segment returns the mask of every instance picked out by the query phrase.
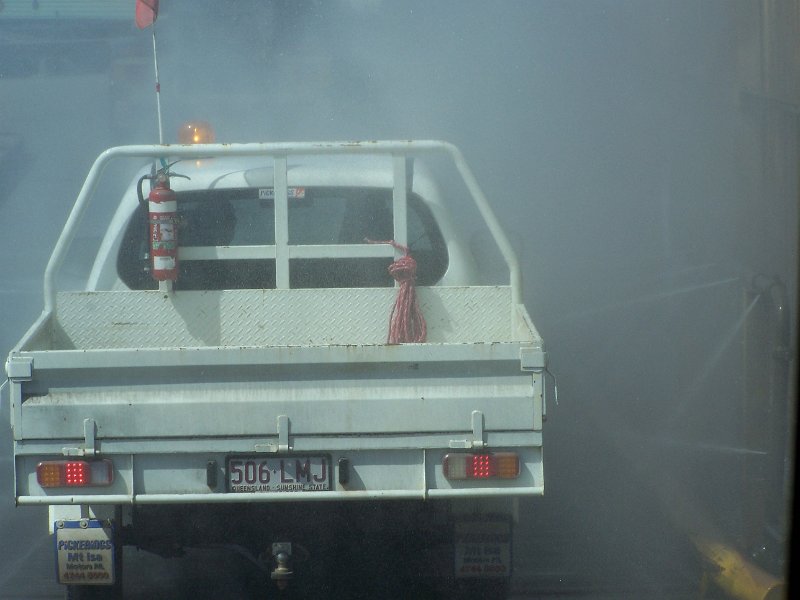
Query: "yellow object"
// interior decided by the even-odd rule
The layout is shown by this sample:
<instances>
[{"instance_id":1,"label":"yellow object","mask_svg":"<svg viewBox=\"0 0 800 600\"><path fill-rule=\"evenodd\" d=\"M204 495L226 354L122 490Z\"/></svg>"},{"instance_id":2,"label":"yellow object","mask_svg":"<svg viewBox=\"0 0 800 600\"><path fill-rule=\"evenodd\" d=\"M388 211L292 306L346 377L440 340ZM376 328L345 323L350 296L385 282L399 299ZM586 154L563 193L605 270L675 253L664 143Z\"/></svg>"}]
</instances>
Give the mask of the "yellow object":
<instances>
[{"instance_id":1,"label":"yellow object","mask_svg":"<svg viewBox=\"0 0 800 600\"><path fill-rule=\"evenodd\" d=\"M178 133L179 143L184 144L194 144L213 143L215 140L215 134L211 125L205 121L191 121L183 124L180 128Z\"/></svg>"},{"instance_id":2,"label":"yellow object","mask_svg":"<svg viewBox=\"0 0 800 600\"><path fill-rule=\"evenodd\" d=\"M758 567L747 562L740 553L721 543L703 537L694 537L693 541L700 552L709 562L708 576L715 584L732 597L741 600L778 600L786 597L785 583Z\"/></svg>"},{"instance_id":3,"label":"yellow object","mask_svg":"<svg viewBox=\"0 0 800 600\"><path fill-rule=\"evenodd\" d=\"M61 480L61 470L60 465L52 463L41 463L37 468L37 479L39 483L43 488L58 487L62 485Z\"/></svg>"},{"instance_id":4,"label":"yellow object","mask_svg":"<svg viewBox=\"0 0 800 600\"><path fill-rule=\"evenodd\" d=\"M499 453L495 455L496 465L496 473L497 477L506 479L517 478L519 474L519 459L517 455L513 453Z\"/></svg>"}]
</instances>

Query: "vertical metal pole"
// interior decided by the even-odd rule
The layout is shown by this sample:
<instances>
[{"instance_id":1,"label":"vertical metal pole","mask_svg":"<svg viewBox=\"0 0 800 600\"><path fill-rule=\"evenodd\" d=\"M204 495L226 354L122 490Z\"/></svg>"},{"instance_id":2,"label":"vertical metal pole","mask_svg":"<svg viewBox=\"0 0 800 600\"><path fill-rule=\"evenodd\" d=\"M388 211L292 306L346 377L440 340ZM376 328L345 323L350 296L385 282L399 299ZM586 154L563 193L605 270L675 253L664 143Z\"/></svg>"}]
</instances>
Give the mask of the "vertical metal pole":
<instances>
[{"instance_id":1,"label":"vertical metal pole","mask_svg":"<svg viewBox=\"0 0 800 600\"><path fill-rule=\"evenodd\" d=\"M14 441L21 440L23 436L23 426L21 409L22 401L22 385L20 381L9 380L9 397L11 406L12 420L13 426L12 431Z\"/></svg>"},{"instance_id":2,"label":"vertical metal pole","mask_svg":"<svg viewBox=\"0 0 800 600\"><path fill-rule=\"evenodd\" d=\"M396 243L401 245L407 247L408 243L407 236L407 189L406 156L395 154L393 157L393 238ZM395 281L394 286L399 287L399 282ZM395 258L399 251L395 249Z\"/></svg>"},{"instance_id":3,"label":"vertical metal pole","mask_svg":"<svg viewBox=\"0 0 800 600\"><path fill-rule=\"evenodd\" d=\"M163 135L162 118L160 99L160 83L157 56L156 43L155 22L152 23L152 35L154 59L155 79L155 85L157 104L158 130L159 130L159 144L164 145Z\"/></svg>"},{"instance_id":4,"label":"vertical metal pole","mask_svg":"<svg viewBox=\"0 0 800 600\"><path fill-rule=\"evenodd\" d=\"M406 157L403 155L393 155L393 213L394 229L393 233L395 242L404 246L408 246L407 231L407 186Z\"/></svg>"},{"instance_id":5,"label":"vertical metal pole","mask_svg":"<svg viewBox=\"0 0 800 600\"><path fill-rule=\"evenodd\" d=\"M512 303L517 304L522 304L522 280L521 271L515 251L502 229L489 203L460 151L454 145L447 145L446 147L452 158L457 169L461 175L480 213L483 217L509 267L510 275L510 283L512 294ZM516 317L512 313L512 323Z\"/></svg>"},{"instance_id":6,"label":"vertical metal pole","mask_svg":"<svg viewBox=\"0 0 800 600\"><path fill-rule=\"evenodd\" d=\"M287 177L287 155L275 156L274 163L274 187L275 221L276 275L276 289L288 289L290 285L289 271L288 230L288 200Z\"/></svg>"}]
</instances>

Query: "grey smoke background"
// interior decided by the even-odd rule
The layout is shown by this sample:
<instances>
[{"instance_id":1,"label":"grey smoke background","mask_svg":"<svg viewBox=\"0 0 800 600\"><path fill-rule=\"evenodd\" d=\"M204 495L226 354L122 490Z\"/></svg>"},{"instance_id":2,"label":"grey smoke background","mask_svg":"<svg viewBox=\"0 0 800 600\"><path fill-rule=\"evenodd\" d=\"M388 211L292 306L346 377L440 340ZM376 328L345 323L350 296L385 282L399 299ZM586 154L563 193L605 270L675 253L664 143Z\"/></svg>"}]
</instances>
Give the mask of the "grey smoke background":
<instances>
[{"instance_id":1,"label":"grey smoke background","mask_svg":"<svg viewBox=\"0 0 800 600\"><path fill-rule=\"evenodd\" d=\"M751 446L744 409L747 382L744 368L747 322L757 330L769 328L769 316L745 290L751 273L780 278L788 287L789 307L797 307L798 70L795 3L736 1L399 2L359 0L285 2L164 0L157 26L166 140L175 142L178 123L192 118L212 121L219 141L442 138L459 145L519 249L526 279L525 303L546 341L559 386L559 404L550 396L545 442L547 496L523 503L517 569L555 587L566 581L592 586L638 585L665 594L699 575L699 563L686 532L707 527L742 550L756 538L772 544L764 564L778 566L786 522L770 514L775 536L753 535L742 490L742 466L765 449ZM2 245L9 257L2 299L26 316L3 326L4 349L23 333L25 318L38 312L38 274L93 156L109 145L157 141L150 34L125 28L103 39L104 58L94 52L20 76L11 69L32 46L7 45L0 75L0 128L23 138L25 166L3 174L6 190L0 190ZM27 231L35 227L42 247L34 255L19 249ZM21 209L20 202L30 198L48 219ZM474 231L473 249L489 253L484 236ZM51 30L61 35L75 24L63 23ZM28 266L23 273L9 266L17 259Z\"/></svg>"}]
</instances>

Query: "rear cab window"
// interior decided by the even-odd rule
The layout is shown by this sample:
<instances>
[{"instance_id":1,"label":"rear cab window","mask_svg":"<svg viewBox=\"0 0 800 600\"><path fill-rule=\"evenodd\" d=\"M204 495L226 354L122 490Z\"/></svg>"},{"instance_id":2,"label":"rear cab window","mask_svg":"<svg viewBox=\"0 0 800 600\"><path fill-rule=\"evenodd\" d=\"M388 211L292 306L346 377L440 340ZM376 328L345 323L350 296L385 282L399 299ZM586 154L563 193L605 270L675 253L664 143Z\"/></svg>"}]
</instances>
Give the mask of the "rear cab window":
<instances>
[{"instance_id":1,"label":"rear cab window","mask_svg":"<svg viewBox=\"0 0 800 600\"><path fill-rule=\"evenodd\" d=\"M310 187L289 189L289 245L366 244L368 240L392 240L392 190L385 188ZM264 188L253 188L177 191L180 247L275 245L274 201ZM290 260L290 287L295 288L388 287L395 284L387 270L393 259L387 258L313 258ZM178 278L174 288L186 290L275 288L275 259L248 258L180 261ZM445 273L449 264L446 244L430 210L418 195L411 193L408 197L408 239L411 252L417 262L417 284L434 285ZM149 271L147 206L139 205L128 223L117 259L117 271L122 280L130 289L154 289L158 288Z\"/></svg>"}]
</instances>

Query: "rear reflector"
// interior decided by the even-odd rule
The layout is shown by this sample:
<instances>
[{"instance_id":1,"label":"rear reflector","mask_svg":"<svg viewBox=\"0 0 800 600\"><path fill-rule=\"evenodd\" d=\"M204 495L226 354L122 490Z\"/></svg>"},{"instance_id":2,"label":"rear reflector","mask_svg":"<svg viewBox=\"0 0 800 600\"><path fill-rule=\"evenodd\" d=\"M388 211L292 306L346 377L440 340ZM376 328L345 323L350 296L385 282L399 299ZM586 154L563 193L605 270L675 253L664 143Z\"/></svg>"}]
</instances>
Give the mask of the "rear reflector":
<instances>
[{"instance_id":1,"label":"rear reflector","mask_svg":"<svg viewBox=\"0 0 800 600\"><path fill-rule=\"evenodd\" d=\"M92 461L74 460L44 461L39 463L36 468L37 481L42 488L67 487L104 486L110 485L113 481L113 465L111 459Z\"/></svg>"},{"instance_id":2,"label":"rear reflector","mask_svg":"<svg viewBox=\"0 0 800 600\"><path fill-rule=\"evenodd\" d=\"M495 478L510 479L519 477L519 458L516 453L505 452L501 453L470 454L464 453L446 454L443 459L443 471L446 478L452 480L469 480Z\"/></svg>"}]
</instances>

